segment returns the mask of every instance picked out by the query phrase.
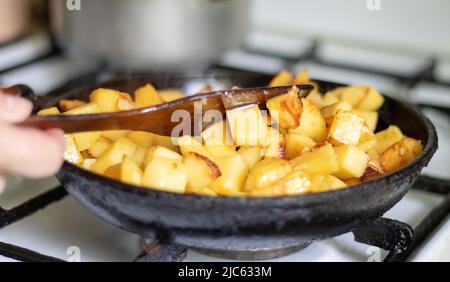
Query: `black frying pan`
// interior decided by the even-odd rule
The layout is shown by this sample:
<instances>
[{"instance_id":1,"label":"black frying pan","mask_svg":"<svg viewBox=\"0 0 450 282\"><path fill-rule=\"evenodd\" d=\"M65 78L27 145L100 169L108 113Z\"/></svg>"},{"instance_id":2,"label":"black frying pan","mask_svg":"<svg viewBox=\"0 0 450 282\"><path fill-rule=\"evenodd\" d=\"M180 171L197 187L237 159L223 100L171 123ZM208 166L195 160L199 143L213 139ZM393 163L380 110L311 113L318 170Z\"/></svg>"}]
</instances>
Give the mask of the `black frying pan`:
<instances>
[{"instance_id":1,"label":"black frying pan","mask_svg":"<svg viewBox=\"0 0 450 282\"><path fill-rule=\"evenodd\" d=\"M112 224L147 237L191 247L221 251L289 248L308 242L327 238L348 232L353 228L381 216L403 197L431 158L437 148L437 137L434 127L424 115L411 105L386 97L386 101L380 113L379 130L390 124L398 125L406 135L422 140L424 150L417 159L397 172L386 175L381 178L354 186L347 189L297 196L263 198L217 197L173 193L142 188L130 185L89 172L69 163L65 162L57 177L67 190L85 206L100 217ZM131 93L138 87L149 81L158 88L179 88L186 91L192 90L193 85L219 82L226 88L236 85L244 87L266 86L273 76L239 71L209 71L198 75L180 74L114 75L105 83L93 82L87 85L34 100L37 108L55 106L61 98L88 99L90 91L99 87L108 87ZM319 81L322 92L340 86L331 82Z\"/></svg>"}]
</instances>

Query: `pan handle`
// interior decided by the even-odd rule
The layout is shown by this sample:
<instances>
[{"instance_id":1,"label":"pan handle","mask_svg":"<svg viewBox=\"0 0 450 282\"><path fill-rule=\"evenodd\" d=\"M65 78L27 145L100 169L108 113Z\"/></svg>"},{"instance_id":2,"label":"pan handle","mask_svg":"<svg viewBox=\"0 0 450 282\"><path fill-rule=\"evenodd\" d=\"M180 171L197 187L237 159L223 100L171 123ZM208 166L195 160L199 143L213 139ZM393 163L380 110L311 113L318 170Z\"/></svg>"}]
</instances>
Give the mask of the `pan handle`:
<instances>
[{"instance_id":1,"label":"pan handle","mask_svg":"<svg viewBox=\"0 0 450 282\"><path fill-rule=\"evenodd\" d=\"M445 195L449 195L450 193L450 180L437 178L425 175L420 175L416 181L413 185L414 189L426 191L440 194Z\"/></svg>"}]
</instances>

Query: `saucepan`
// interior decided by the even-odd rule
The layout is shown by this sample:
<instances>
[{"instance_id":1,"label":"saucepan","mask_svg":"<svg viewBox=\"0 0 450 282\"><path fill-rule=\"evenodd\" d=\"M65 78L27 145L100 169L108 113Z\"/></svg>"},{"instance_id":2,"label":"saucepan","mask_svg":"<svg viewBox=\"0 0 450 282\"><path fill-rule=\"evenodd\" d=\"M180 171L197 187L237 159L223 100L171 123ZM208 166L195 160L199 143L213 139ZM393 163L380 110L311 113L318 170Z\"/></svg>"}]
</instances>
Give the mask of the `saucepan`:
<instances>
[{"instance_id":1,"label":"saucepan","mask_svg":"<svg viewBox=\"0 0 450 282\"><path fill-rule=\"evenodd\" d=\"M56 176L67 191L88 209L106 221L126 230L137 233L147 238L153 238L161 241L199 249L208 249L216 252L265 250L293 248L312 241L324 239L342 234L381 216L398 202L408 191L437 149L437 136L434 126L420 111L410 104L386 96L386 101L380 112L379 131L389 124L396 124L407 135L420 140L424 146L423 152L411 163L397 171L376 179L353 186L346 189L296 196L258 198L211 196L180 194L138 187L107 178L82 169L66 161ZM56 105L61 98L88 99L90 91L99 87L112 88L131 93L138 87L149 81L159 88L178 88L187 92L194 85L207 84L213 81L227 87L238 85L242 87L254 87L267 85L273 76L243 71L219 70L211 70L193 74L180 73L160 74L113 74L104 82L93 80L67 90L57 91L51 95L33 99L37 109ZM317 81L322 91L327 91L341 85L326 81Z\"/></svg>"},{"instance_id":2,"label":"saucepan","mask_svg":"<svg viewBox=\"0 0 450 282\"><path fill-rule=\"evenodd\" d=\"M249 15L249 0L103 0L73 1L51 0L51 6L52 30L57 43L62 48L69 54L74 56L85 55L104 60L114 67L124 68L159 69L177 69L189 67L198 67L208 65L227 49L238 47L242 42L248 29Z\"/></svg>"}]
</instances>

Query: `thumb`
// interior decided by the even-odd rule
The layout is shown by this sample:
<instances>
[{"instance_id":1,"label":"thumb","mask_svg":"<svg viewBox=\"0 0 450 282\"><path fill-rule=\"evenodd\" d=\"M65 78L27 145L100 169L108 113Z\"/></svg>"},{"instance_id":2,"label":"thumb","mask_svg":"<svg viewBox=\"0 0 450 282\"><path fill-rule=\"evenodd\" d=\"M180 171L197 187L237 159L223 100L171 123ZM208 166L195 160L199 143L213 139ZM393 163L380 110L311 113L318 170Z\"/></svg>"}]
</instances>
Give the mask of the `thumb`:
<instances>
[{"instance_id":1,"label":"thumb","mask_svg":"<svg viewBox=\"0 0 450 282\"><path fill-rule=\"evenodd\" d=\"M16 96L5 94L0 91L0 122L13 123L21 122L27 118L30 114L32 110L32 103L26 99Z\"/></svg>"}]
</instances>

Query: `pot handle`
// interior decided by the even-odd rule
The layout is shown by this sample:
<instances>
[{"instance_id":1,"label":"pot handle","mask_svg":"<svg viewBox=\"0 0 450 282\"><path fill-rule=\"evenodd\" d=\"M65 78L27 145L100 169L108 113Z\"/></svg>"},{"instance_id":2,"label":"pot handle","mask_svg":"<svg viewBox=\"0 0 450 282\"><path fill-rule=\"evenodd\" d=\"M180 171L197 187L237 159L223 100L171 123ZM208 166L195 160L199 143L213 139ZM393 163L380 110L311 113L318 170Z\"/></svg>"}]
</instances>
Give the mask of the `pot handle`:
<instances>
[{"instance_id":1,"label":"pot handle","mask_svg":"<svg viewBox=\"0 0 450 282\"><path fill-rule=\"evenodd\" d=\"M33 112L34 114L37 110L37 103L36 103L39 98L29 86L21 84L17 84L9 87L0 87L0 93L7 94L5 95L10 95L19 96L27 99L31 101L33 105Z\"/></svg>"}]
</instances>

